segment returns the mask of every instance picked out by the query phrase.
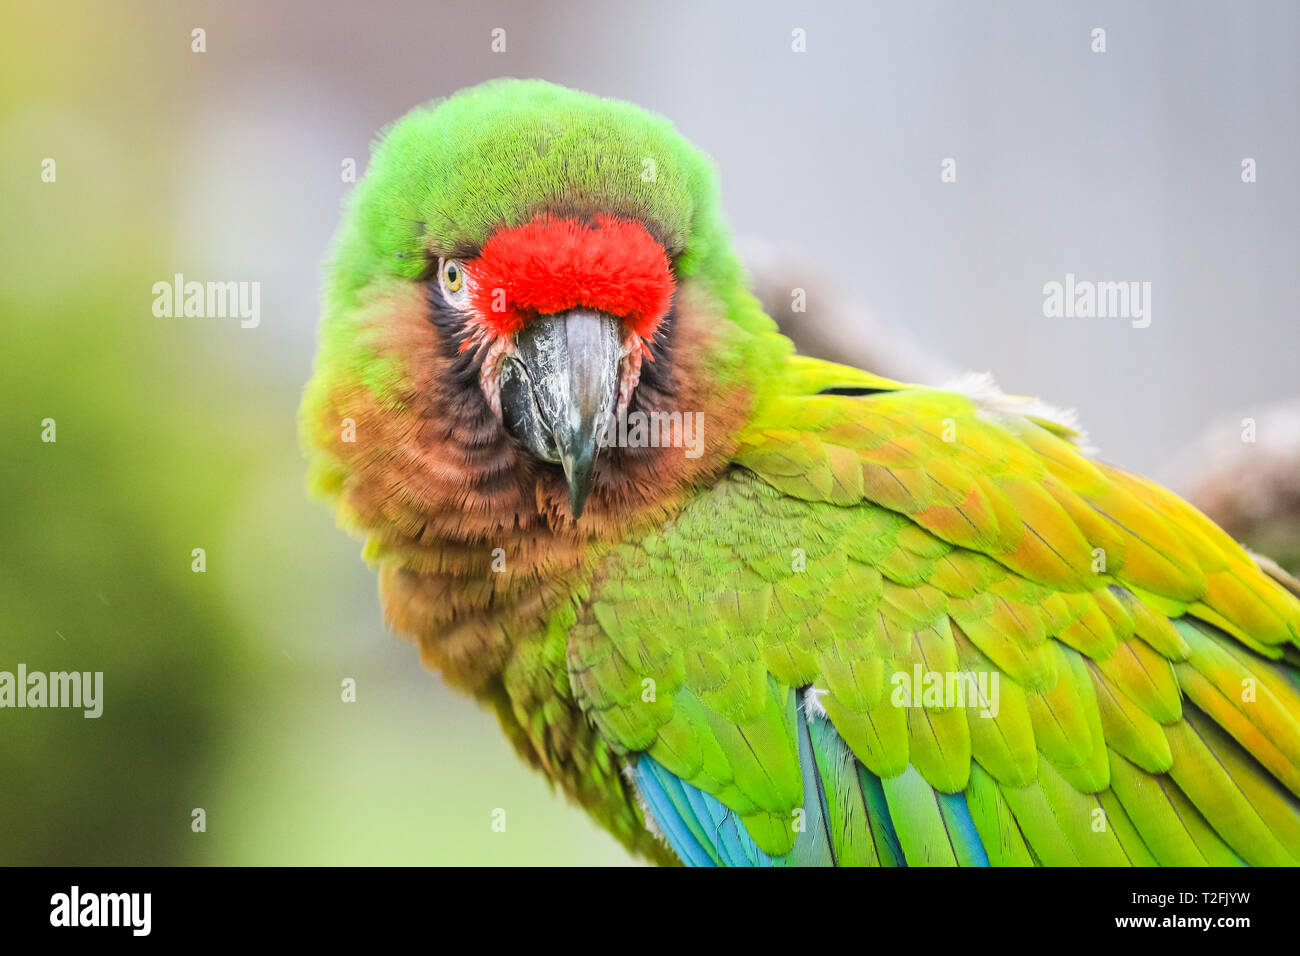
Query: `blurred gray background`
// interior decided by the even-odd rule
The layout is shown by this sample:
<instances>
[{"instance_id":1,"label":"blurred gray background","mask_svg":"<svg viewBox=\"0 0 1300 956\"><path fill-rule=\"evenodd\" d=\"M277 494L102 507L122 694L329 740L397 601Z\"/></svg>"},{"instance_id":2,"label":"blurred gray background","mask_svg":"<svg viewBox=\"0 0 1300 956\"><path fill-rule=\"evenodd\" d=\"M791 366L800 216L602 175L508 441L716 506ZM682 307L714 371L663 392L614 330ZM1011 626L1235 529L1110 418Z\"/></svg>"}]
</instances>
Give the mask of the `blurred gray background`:
<instances>
[{"instance_id":1,"label":"blurred gray background","mask_svg":"<svg viewBox=\"0 0 1300 956\"><path fill-rule=\"evenodd\" d=\"M266 334L241 346L264 361L297 363L305 376L319 257L336 219L340 156L363 158L374 130L419 102L497 75L534 76L636 102L669 117L717 162L727 209L737 233L790 244L883 326L904 332L962 369L992 370L1005 389L1076 407L1107 458L1151 471L1218 412L1296 393L1300 142L1300 5L1290 2L1182 2L1146 3L405 3L351 9L341 4L169 7L177 26L207 24L210 52L189 62L180 132L192 147L172 164L182 215L201 221L204 245L186 252L233 275L265 275L271 298ZM1151 281L1154 321L1143 330L1121 320L1043 318L1042 285L1070 273L1093 279ZM489 53L491 28L507 31L507 53ZM940 161L956 158L958 182L940 182ZM1257 159L1258 182L1241 182L1242 158ZM807 53L790 51L794 27L806 29ZM1107 52L1091 52L1091 30L1106 29Z\"/></svg>"}]
</instances>

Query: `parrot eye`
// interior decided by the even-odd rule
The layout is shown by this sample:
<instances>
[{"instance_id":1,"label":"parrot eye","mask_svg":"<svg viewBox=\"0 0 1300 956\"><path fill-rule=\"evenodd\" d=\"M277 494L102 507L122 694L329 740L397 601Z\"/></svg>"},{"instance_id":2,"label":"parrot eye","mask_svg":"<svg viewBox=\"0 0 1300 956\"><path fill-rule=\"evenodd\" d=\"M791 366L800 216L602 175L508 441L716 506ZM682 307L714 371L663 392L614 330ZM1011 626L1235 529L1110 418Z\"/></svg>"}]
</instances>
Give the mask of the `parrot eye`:
<instances>
[{"instance_id":1,"label":"parrot eye","mask_svg":"<svg viewBox=\"0 0 1300 956\"><path fill-rule=\"evenodd\" d=\"M439 264L439 284L444 297L449 304L458 307L465 307L468 297L467 277L463 266L458 260L450 259L442 259Z\"/></svg>"}]
</instances>

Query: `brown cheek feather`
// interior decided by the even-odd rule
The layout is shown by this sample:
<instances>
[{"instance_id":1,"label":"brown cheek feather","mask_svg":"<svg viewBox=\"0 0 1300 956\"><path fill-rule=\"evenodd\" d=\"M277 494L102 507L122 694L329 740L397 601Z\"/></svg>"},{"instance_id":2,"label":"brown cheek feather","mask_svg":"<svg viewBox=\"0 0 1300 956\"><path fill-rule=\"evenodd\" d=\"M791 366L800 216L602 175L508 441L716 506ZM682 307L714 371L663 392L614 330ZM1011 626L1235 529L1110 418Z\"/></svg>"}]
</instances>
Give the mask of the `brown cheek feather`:
<instances>
[{"instance_id":1,"label":"brown cheek feather","mask_svg":"<svg viewBox=\"0 0 1300 956\"><path fill-rule=\"evenodd\" d=\"M335 389L325 414L325 433L340 437L343 418L356 421L355 443L337 439L330 451L347 469L339 506L344 522L367 536L367 558L380 566L380 591L389 623L418 644L423 662L456 685L480 694L492 693L516 642L537 632L591 570L586 566L598 542L615 541L632 529L663 521L680 508L688 488L723 471L735 449L732 437L747 415L750 396L739 390L724 391L714 386L705 365L712 336L727 326L685 288L679 290L679 303L653 381L643 380L633 398L634 410L702 411L706 446L700 458L688 459L681 448L606 448L601 451L594 488L581 521L569 518L568 492L558 468L542 466L512 441L478 389L477 377L454 374L457 346L428 321L429 305L422 286L410 286L389 295L389 307L369 313L383 316L382 326L369 330L373 347L399 361L407 382L395 407L385 407L361 387ZM493 571L494 549L504 556L505 571Z\"/></svg>"}]
</instances>

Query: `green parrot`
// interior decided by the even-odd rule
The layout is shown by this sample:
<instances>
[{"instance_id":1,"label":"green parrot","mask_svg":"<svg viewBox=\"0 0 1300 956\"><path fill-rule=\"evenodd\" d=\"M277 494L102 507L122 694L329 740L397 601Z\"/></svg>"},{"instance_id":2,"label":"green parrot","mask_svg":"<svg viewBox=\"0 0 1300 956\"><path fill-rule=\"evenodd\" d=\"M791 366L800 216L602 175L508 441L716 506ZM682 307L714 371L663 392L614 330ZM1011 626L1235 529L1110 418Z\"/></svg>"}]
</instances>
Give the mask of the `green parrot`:
<instances>
[{"instance_id":1,"label":"green parrot","mask_svg":"<svg viewBox=\"0 0 1300 956\"><path fill-rule=\"evenodd\" d=\"M759 307L731 247L710 162L662 119L627 104L536 81L498 80L415 110L386 131L347 209L328 268L317 362L300 413L312 487L365 542L390 625L416 642L424 664L493 709L515 750L632 851L656 862L698 865L1280 865L1300 862L1300 606L1296 583L1162 487L1093 459L1070 417L972 378L945 389L913 386L798 354Z\"/></svg>"}]
</instances>

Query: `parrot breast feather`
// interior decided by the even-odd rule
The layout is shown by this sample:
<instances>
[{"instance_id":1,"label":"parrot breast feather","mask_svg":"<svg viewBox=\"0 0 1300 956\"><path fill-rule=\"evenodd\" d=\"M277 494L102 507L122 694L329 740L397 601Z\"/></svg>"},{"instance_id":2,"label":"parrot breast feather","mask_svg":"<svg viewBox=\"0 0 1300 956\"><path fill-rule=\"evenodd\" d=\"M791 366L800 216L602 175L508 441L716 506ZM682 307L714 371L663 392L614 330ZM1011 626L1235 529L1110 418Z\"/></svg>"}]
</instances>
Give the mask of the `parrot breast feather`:
<instances>
[{"instance_id":1,"label":"parrot breast feather","mask_svg":"<svg viewBox=\"0 0 1300 956\"><path fill-rule=\"evenodd\" d=\"M987 408L956 392L907 386L815 360L795 358L780 388L758 405L728 472L663 527L613 548L599 564L566 643L572 689L600 734L627 760L647 812L683 860L704 863L1284 864L1300 862L1300 687L1296 675L1300 604L1208 519L1159 486L1086 458L1059 426Z\"/></svg>"}]
</instances>

